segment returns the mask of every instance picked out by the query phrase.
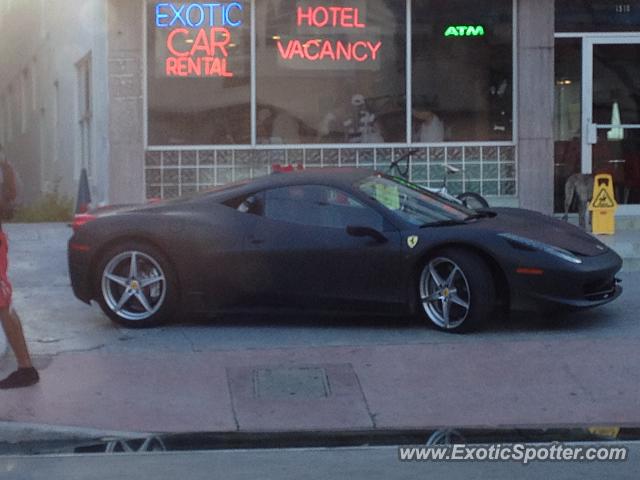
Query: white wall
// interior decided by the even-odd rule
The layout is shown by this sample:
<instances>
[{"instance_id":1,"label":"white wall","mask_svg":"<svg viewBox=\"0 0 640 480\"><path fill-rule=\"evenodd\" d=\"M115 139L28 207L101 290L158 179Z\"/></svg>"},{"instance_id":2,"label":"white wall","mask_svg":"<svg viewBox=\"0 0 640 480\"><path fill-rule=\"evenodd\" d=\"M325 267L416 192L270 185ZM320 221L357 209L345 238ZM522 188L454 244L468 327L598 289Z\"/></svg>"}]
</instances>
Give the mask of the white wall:
<instances>
[{"instance_id":1,"label":"white wall","mask_svg":"<svg viewBox=\"0 0 640 480\"><path fill-rule=\"evenodd\" d=\"M94 202L107 201L108 111L106 17L106 8L104 0L24 0L9 2L0 0L0 99L7 96L9 85L20 93L25 87L29 101L21 110L27 114L24 120L15 119L17 112L12 112L15 124L22 128L13 129L11 138L2 141L22 180L24 201L32 201L40 195L57 187L60 192L75 198L80 168L78 112L78 83L76 63L90 53L92 57L93 151L94 174L91 180ZM34 81L25 86L24 73L27 68ZM6 131L6 125L2 125L2 131Z\"/></svg>"}]
</instances>

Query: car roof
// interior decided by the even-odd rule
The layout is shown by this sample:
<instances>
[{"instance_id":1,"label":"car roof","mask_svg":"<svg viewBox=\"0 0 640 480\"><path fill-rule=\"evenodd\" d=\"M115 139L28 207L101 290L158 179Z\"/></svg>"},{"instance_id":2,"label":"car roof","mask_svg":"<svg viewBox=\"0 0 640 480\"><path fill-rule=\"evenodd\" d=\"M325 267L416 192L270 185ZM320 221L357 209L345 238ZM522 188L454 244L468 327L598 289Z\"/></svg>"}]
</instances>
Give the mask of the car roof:
<instances>
[{"instance_id":1,"label":"car roof","mask_svg":"<svg viewBox=\"0 0 640 480\"><path fill-rule=\"evenodd\" d=\"M212 195L227 198L246 192L252 192L266 189L298 185L311 184L315 184L339 187L347 189L357 182L375 174L374 170L362 168L343 167L339 168L309 168L304 170L289 172L275 173L252 180L239 183L238 185L211 192Z\"/></svg>"}]
</instances>

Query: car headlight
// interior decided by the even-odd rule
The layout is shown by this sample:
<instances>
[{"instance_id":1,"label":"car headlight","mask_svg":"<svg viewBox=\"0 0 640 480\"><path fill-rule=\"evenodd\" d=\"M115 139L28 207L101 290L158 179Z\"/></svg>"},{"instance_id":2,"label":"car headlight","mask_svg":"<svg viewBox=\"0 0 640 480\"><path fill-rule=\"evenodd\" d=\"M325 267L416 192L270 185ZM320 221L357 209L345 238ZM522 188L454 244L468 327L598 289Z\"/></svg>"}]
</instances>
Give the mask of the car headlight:
<instances>
[{"instance_id":1,"label":"car headlight","mask_svg":"<svg viewBox=\"0 0 640 480\"><path fill-rule=\"evenodd\" d=\"M581 264L582 260L572 253L564 249L557 247L535 240L534 240L509 233L500 233L499 236L505 239L514 246L531 250L541 251L574 264Z\"/></svg>"}]
</instances>

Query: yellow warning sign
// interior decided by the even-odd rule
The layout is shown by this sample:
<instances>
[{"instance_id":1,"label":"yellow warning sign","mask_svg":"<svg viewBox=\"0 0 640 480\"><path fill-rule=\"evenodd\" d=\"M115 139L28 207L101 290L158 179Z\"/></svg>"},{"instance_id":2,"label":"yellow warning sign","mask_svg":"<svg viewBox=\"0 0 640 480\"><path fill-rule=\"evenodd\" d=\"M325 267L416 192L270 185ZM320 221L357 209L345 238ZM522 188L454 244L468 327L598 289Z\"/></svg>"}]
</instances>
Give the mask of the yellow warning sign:
<instances>
[{"instance_id":1,"label":"yellow warning sign","mask_svg":"<svg viewBox=\"0 0 640 480\"><path fill-rule=\"evenodd\" d=\"M601 188L597 195L595 195L591 204L593 209L610 208L615 208L616 204L614 199L610 195L606 188Z\"/></svg>"},{"instance_id":2,"label":"yellow warning sign","mask_svg":"<svg viewBox=\"0 0 640 480\"><path fill-rule=\"evenodd\" d=\"M609 234L611 235L615 233L615 212L618 205L615 199L613 180L611 174L599 174L594 177L593 197L588 209L592 211L592 230L594 234Z\"/></svg>"}]
</instances>

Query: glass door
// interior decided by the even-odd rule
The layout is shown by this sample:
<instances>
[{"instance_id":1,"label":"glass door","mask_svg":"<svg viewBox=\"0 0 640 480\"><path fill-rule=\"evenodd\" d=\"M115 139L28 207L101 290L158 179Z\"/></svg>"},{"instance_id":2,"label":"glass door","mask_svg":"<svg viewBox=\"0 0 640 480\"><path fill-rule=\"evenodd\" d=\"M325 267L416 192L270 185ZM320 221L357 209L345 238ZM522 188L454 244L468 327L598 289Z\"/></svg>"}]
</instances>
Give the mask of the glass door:
<instances>
[{"instance_id":1,"label":"glass door","mask_svg":"<svg viewBox=\"0 0 640 480\"><path fill-rule=\"evenodd\" d=\"M619 36L585 38L583 44L583 78L592 80L585 81L583 87L583 102L582 169L583 173L608 173L613 176L616 199L619 205L618 214L640 214L640 36Z\"/></svg>"},{"instance_id":2,"label":"glass door","mask_svg":"<svg viewBox=\"0 0 640 480\"><path fill-rule=\"evenodd\" d=\"M582 40L578 38L558 38L555 43L554 126L554 212L564 212L565 206L565 185L570 176L582 171L582 76Z\"/></svg>"}]
</instances>

